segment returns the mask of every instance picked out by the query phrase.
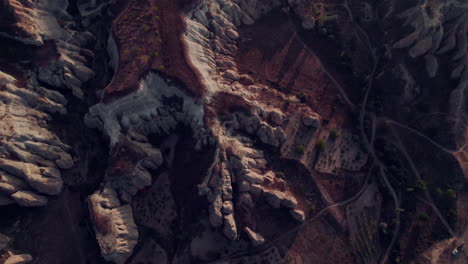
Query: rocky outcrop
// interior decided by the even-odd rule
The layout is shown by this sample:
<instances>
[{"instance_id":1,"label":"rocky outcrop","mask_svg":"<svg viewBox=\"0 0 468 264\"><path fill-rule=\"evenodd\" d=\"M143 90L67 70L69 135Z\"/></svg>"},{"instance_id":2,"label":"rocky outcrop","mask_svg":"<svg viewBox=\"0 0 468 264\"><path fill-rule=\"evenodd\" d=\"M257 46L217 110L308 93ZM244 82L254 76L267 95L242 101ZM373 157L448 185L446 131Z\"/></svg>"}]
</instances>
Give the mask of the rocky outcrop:
<instances>
[{"instance_id":1,"label":"rocky outcrop","mask_svg":"<svg viewBox=\"0 0 468 264\"><path fill-rule=\"evenodd\" d=\"M261 235L253 231L248 227L247 226L244 230L250 239L254 247L259 246L263 244L264 244L265 240Z\"/></svg>"},{"instance_id":2,"label":"rocky outcrop","mask_svg":"<svg viewBox=\"0 0 468 264\"><path fill-rule=\"evenodd\" d=\"M87 67L88 61L94 54L90 51L82 48L95 38L91 33L72 30L76 23L67 12L68 1L59 2L50 0L35 2L29 1L3 1L7 9L15 19L15 24L11 26L15 35L8 31L0 32L2 36L23 43L17 45L28 50L29 57L24 59L30 63L18 66L14 73L0 72L0 130L0 204L18 203L23 206L39 206L47 204L47 196L60 194L63 186L60 169L71 169L75 163L69 152L71 148L62 142L49 126L54 116L67 114L67 100L59 91L63 89L70 89L75 96L82 97L81 86L93 76L94 72Z\"/></svg>"},{"instance_id":3,"label":"rocky outcrop","mask_svg":"<svg viewBox=\"0 0 468 264\"><path fill-rule=\"evenodd\" d=\"M103 257L107 260L119 264L123 264L132 253L135 246L138 240L138 231L133 219L132 209L129 204L122 205L118 198L117 193L112 189L106 187L95 193L89 197L89 203L93 221L95 227L97 240L100 246Z\"/></svg>"},{"instance_id":4,"label":"rocky outcrop","mask_svg":"<svg viewBox=\"0 0 468 264\"><path fill-rule=\"evenodd\" d=\"M215 1L202 1L192 10L186 15L187 30L184 37L188 45L188 51L189 57L192 63L199 72L206 87L212 93L222 90L231 90L226 84L239 80L239 75L233 55L237 50L236 44L239 39L239 34L237 28L242 25L251 25L263 15L267 13L274 8L280 6L280 1L276 0L260 1L225 1L217 0ZM222 75L225 79L226 83L217 83L218 76L217 69L223 71Z\"/></svg>"},{"instance_id":5,"label":"rocky outcrop","mask_svg":"<svg viewBox=\"0 0 468 264\"><path fill-rule=\"evenodd\" d=\"M298 221L303 222L305 222L305 215L303 211L299 210L292 210L290 211L292 216L292 217Z\"/></svg>"},{"instance_id":6,"label":"rocky outcrop","mask_svg":"<svg viewBox=\"0 0 468 264\"><path fill-rule=\"evenodd\" d=\"M393 47L397 49L407 49L410 56L415 58L424 55L428 77L434 77L438 74L440 60L444 59L447 56L452 65L450 65L451 78L458 80L458 86L451 92L450 101L450 110L449 122L453 125L453 129L458 138L462 138L464 132L468 121L466 111L467 94L466 90L468 86L468 47L467 43L468 33L468 17L467 13L468 7L463 1L434 1L425 5L417 5L406 10L397 16L404 21L403 25L412 27L413 31L394 43Z\"/></svg>"},{"instance_id":7,"label":"rocky outcrop","mask_svg":"<svg viewBox=\"0 0 468 264\"><path fill-rule=\"evenodd\" d=\"M68 152L70 148L59 140L44 124L51 118L50 114L62 114L66 113L65 105L67 101L58 93L39 86L34 83L22 88L16 86L16 80L13 76L0 72L0 82L4 89L0 93L0 98L5 103L0 106L0 132L3 136L0 140L2 144L0 148L0 195L9 196L22 205L27 206L44 205L48 200L42 195L57 195L61 190L63 185L59 169L70 169L74 163L72 158Z\"/></svg>"},{"instance_id":8,"label":"rocky outcrop","mask_svg":"<svg viewBox=\"0 0 468 264\"><path fill-rule=\"evenodd\" d=\"M4 264L23 264L30 263L33 259L31 255L27 254L22 254L20 255L11 255L5 260Z\"/></svg>"},{"instance_id":9,"label":"rocky outcrop","mask_svg":"<svg viewBox=\"0 0 468 264\"><path fill-rule=\"evenodd\" d=\"M91 108L85 118L85 123L90 127L100 129L110 140L111 153L103 184L105 190L111 189L113 200L117 205L110 207L118 211L119 215L107 213L106 218L113 222L119 222L114 217L123 217L128 223L125 228L133 230L123 234L115 233L97 236L104 254L109 259L116 261L124 261L131 253L137 241L138 235L133 220L133 211L129 205L120 206L120 202L131 203L134 195L152 184L152 177L150 171L155 171L163 164L163 157L159 149L149 143L148 135L168 135L174 132L177 127L184 126L191 129L197 142L195 148L199 149L216 143L203 123L204 111L201 102L186 94L179 85L166 78L155 73L149 73L141 82L138 90L130 95L119 98L108 103L100 103ZM211 219L219 227L223 221L223 216L221 212L222 200L217 207L211 207L221 219ZM226 224L225 233L234 238L236 235L235 226ZM145 218L139 217L143 224L157 227ZM234 224L233 218L226 215L226 223ZM101 195L95 194L89 200L98 199ZM98 230L100 223L95 218L94 224ZM169 163L173 159L167 156Z\"/></svg>"}]
</instances>

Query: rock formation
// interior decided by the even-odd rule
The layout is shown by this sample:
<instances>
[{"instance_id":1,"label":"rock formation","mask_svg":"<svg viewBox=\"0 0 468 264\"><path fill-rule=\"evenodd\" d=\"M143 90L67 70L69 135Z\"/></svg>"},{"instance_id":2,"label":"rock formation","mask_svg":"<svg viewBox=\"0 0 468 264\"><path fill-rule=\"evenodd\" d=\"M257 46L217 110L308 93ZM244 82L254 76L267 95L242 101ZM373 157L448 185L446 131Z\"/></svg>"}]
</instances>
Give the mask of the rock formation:
<instances>
[{"instance_id":1,"label":"rock formation","mask_svg":"<svg viewBox=\"0 0 468 264\"><path fill-rule=\"evenodd\" d=\"M118 264L125 263L126 259L131 255L138 239L138 231L133 219L132 208L128 205L122 205L118 199L117 194L113 189L105 188L90 196L89 201L94 224L96 232L97 239L101 248L103 257L107 260Z\"/></svg>"},{"instance_id":2,"label":"rock formation","mask_svg":"<svg viewBox=\"0 0 468 264\"><path fill-rule=\"evenodd\" d=\"M62 252L41 252L45 247L34 242L36 224L49 223L59 217L71 235L57 238L59 231L44 235L73 248L77 262L148 263L305 263L320 262L319 255L334 263L363 263L412 262L405 247L426 248L438 237L453 233L451 225L465 222L464 213L463 174L460 164L466 163L466 87L468 83L467 4L460 0L411 1L400 5L390 0L373 2L345 1L334 4L303 0L213 0L109 1L0 0L0 169L0 216L7 207L0 236L0 263L26 263L61 256ZM425 217L430 208L448 231L443 234ZM444 171L438 168L427 159L443 165ZM424 204L413 196L424 197ZM405 224L416 219L417 225ZM406 147L417 142L417 148Z\"/></svg>"}]
</instances>

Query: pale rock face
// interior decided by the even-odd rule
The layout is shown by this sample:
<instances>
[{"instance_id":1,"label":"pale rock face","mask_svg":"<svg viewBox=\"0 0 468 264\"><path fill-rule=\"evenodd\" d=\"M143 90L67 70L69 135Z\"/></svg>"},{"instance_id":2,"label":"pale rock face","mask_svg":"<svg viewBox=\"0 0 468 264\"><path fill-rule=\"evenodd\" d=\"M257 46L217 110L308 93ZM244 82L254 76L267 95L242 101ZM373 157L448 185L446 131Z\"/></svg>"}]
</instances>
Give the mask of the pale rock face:
<instances>
[{"instance_id":1,"label":"pale rock face","mask_svg":"<svg viewBox=\"0 0 468 264\"><path fill-rule=\"evenodd\" d=\"M7 258L4 264L23 264L30 263L33 259L31 255L27 254L23 254L21 255L13 255Z\"/></svg>"},{"instance_id":2,"label":"pale rock face","mask_svg":"<svg viewBox=\"0 0 468 264\"><path fill-rule=\"evenodd\" d=\"M297 205L297 201L295 197L288 195L286 196L285 196L281 203L284 207L291 208L295 208Z\"/></svg>"},{"instance_id":3,"label":"pale rock face","mask_svg":"<svg viewBox=\"0 0 468 264\"><path fill-rule=\"evenodd\" d=\"M120 98L108 104L100 103L90 108L89 112L85 118L85 122L89 127L101 129L111 140L111 146L115 146L119 140L119 136L123 136L123 130L131 128L135 134L147 135L151 133L160 134L168 134L173 131L178 124L182 124L190 127L196 132L196 138L200 139L200 144L203 145L205 136L209 136L205 131L203 121L204 111L202 105L193 98L187 95L178 87L154 73L149 73L140 83L139 89L135 92L131 94ZM175 106L164 105L164 98L179 98L182 104ZM214 143L212 138L207 138L206 144Z\"/></svg>"},{"instance_id":4,"label":"pale rock face","mask_svg":"<svg viewBox=\"0 0 468 264\"><path fill-rule=\"evenodd\" d=\"M266 144L278 147L279 146L283 143L285 139L285 135L284 131L280 128L278 127L274 128L266 124L262 124L256 135L259 137L260 141Z\"/></svg>"},{"instance_id":5,"label":"pale rock face","mask_svg":"<svg viewBox=\"0 0 468 264\"><path fill-rule=\"evenodd\" d=\"M291 210L290 212L292 217L298 221L301 222L305 222L305 215L303 211L299 210Z\"/></svg>"},{"instance_id":6,"label":"pale rock face","mask_svg":"<svg viewBox=\"0 0 468 264\"><path fill-rule=\"evenodd\" d=\"M224 216L224 222L223 233L228 239L233 240L237 238L237 229L233 214L229 214Z\"/></svg>"},{"instance_id":7,"label":"pale rock face","mask_svg":"<svg viewBox=\"0 0 468 264\"><path fill-rule=\"evenodd\" d=\"M186 15L187 30L184 35L184 39L187 44L188 48L189 59L199 73L209 92L213 94L218 91L227 90L231 90L228 85L218 82L218 72L224 72L223 76L228 83L239 79L233 56L237 51L237 47L236 43L239 39L239 34L237 28L242 25L251 25L258 19L271 10L280 5L281 1L277 0L251 1L217 0L211 1L205 0L200 2L197 6ZM227 67L230 69L218 69L218 67Z\"/></svg>"},{"instance_id":8,"label":"pale rock face","mask_svg":"<svg viewBox=\"0 0 468 264\"><path fill-rule=\"evenodd\" d=\"M303 124L307 127L313 127L317 128L319 125L319 118L316 116L303 116L302 119Z\"/></svg>"},{"instance_id":9,"label":"pale rock face","mask_svg":"<svg viewBox=\"0 0 468 264\"><path fill-rule=\"evenodd\" d=\"M55 195L61 192L62 187L63 183L61 179L60 173L57 169L51 168L45 168L36 166L32 164L13 161L12 160L0 159L0 169L1 169L13 175L23 179L32 187L36 190L42 193L51 195Z\"/></svg>"},{"instance_id":10,"label":"pale rock face","mask_svg":"<svg viewBox=\"0 0 468 264\"><path fill-rule=\"evenodd\" d=\"M235 71L231 70L227 70L224 74L223 76L233 81L235 81L239 79L239 76Z\"/></svg>"},{"instance_id":11,"label":"pale rock face","mask_svg":"<svg viewBox=\"0 0 468 264\"><path fill-rule=\"evenodd\" d=\"M278 126L280 126L283 122L284 118L284 114L277 110L273 110L275 111L270 112L270 118L273 123Z\"/></svg>"},{"instance_id":12,"label":"pale rock face","mask_svg":"<svg viewBox=\"0 0 468 264\"><path fill-rule=\"evenodd\" d=\"M6 1L10 10L17 20L15 27L19 28L24 33L13 36L0 33L6 37L15 39L28 45L43 46L46 40L56 43L58 56L49 62L42 65L35 65L32 71L24 71L24 77L26 81L16 82L16 78L0 71L0 85L4 88L0 92L0 117L0 135L4 135L0 141L0 205L17 203L23 206L41 206L47 204L47 195L56 195L61 192L63 184L59 169L68 169L74 166L73 159L69 153L70 147L62 143L58 137L47 126L53 115L63 115L67 113L66 105L68 101L60 92L41 87L39 81L43 82L55 87L71 89L75 95L81 96L81 85L95 75L87 66L87 58L81 55L93 56L92 52L81 47L93 40L92 34L88 32L82 33L71 30L75 23L67 12L68 1L58 1L48 0L32 2L16 1ZM4 157L18 157L14 161ZM59 16L61 23L57 22Z\"/></svg>"},{"instance_id":13,"label":"pale rock face","mask_svg":"<svg viewBox=\"0 0 468 264\"><path fill-rule=\"evenodd\" d=\"M254 247L262 245L265 241L264 237L257 233L253 231L248 227L245 227L244 230L250 239Z\"/></svg>"},{"instance_id":14,"label":"pale rock face","mask_svg":"<svg viewBox=\"0 0 468 264\"><path fill-rule=\"evenodd\" d=\"M247 181L253 184L258 184L263 183L264 178L263 177L263 176L253 171L249 171L249 172L244 175L246 176L244 176Z\"/></svg>"},{"instance_id":15,"label":"pale rock face","mask_svg":"<svg viewBox=\"0 0 468 264\"><path fill-rule=\"evenodd\" d=\"M33 192L27 191L18 191L14 193L11 196L15 201L17 203L21 206L30 207L38 206L42 206L47 204L47 198L43 196L37 194Z\"/></svg>"},{"instance_id":16,"label":"pale rock face","mask_svg":"<svg viewBox=\"0 0 468 264\"><path fill-rule=\"evenodd\" d=\"M132 253L135 246L138 240L138 231L133 219L133 213L130 205L121 205L117 197L115 190L107 188L104 189L95 193L89 197L90 208L96 232L96 237L101 248L103 257L107 260L119 264L123 264Z\"/></svg>"}]
</instances>

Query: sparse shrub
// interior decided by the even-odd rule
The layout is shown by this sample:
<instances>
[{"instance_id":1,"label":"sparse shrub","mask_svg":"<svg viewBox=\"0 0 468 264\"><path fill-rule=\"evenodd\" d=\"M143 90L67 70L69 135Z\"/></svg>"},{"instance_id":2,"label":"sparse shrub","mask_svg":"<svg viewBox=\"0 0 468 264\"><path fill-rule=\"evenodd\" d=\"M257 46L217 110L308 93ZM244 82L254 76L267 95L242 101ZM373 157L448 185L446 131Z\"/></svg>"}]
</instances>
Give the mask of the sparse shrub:
<instances>
[{"instance_id":1,"label":"sparse shrub","mask_svg":"<svg viewBox=\"0 0 468 264\"><path fill-rule=\"evenodd\" d=\"M133 47L131 51L133 53L140 53L141 51L142 50L138 47Z\"/></svg>"},{"instance_id":2,"label":"sparse shrub","mask_svg":"<svg viewBox=\"0 0 468 264\"><path fill-rule=\"evenodd\" d=\"M454 209L450 209L448 213L448 216L451 217L456 217L457 215L457 211Z\"/></svg>"},{"instance_id":3,"label":"sparse shrub","mask_svg":"<svg viewBox=\"0 0 468 264\"><path fill-rule=\"evenodd\" d=\"M418 216L418 218L422 221L426 221L430 219L428 214L424 212L421 212Z\"/></svg>"},{"instance_id":4,"label":"sparse shrub","mask_svg":"<svg viewBox=\"0 0 468 264\"><path fill-rule=\"evenodd\" d=\"M337 139L340 135L338 131L335 129L331 129L330 132L330 136L333 140Z\"/></svg>"},{"instance_id":5,"label":"sparse shrub","mask_svg":"<svg viewBox=\"0 0 468 264\"><path fill-rule=\"evenodd\" d=\"M141 55L139 59L140 59L140 60L143 64L147 64L149 61L150 57L147 55Z\"/></svg>"},{"instance_id":6,"label":"sparse shrub","mask_svg":"<svg viewBox=\"0 0 468 264\"><path fill-rule=\"evenodd\" d=\"M320 151L324 150L326 146L326 145L325 141L323 139L319 139L316 144L316 146L315 144L317 150Z\"/></svg>"},{"instance_id":7,"label":"sparse shrub","mask_svg":"<svg viewBox=\"0 0 468 264\"><path fill-rule=\"evenodd\" d=\"M160 71L164 71L165 70L165 66L163 65L161 65L158 67Z\"/></svg>"},{"instance_id":8,"label":"sparse shrub","mask_svg":"<svg viewBox=\"0 0 468 264\"><path fill-rule=\"evenodd\" d=\"M311 203L308 207L311 212L313 212L317 209L315 204L313 203Z\"/></svg>"},{"instance_id":9,"label":"sparse shrub","mask_svg":"<svg viewBox=\"0 0 468 264\"><path fill-rule=\"evenodd\" d=\"M154 50L152 54L154 55L152 56L158 57L159 56L159 52L155 51Z\"/></svg>"},{"instance_id":10,"label":"sparse shrub","mask_svg":"<svg viewBox=\"0 0 468 264\"><path fill-rule=\"evenodd\" d=\"M275 174L278 178L285 179L285 173L281 171L276 172Z\"/></svg>"},{"instance_id":11,"label":"sparse shrub","mask_svg":"<svg viewBox=\"0 0 468 264\"><path fill-rule=\"evenodd\" d=\"M455 199L456 199L457 195L455 191L454 190L449 188L449 189L446 190L446 193L450 198Z\"/></svg>"},{"instance_id":12,"label":"sparse shrub","mask_svg":"<svg viewBox=\"0 0 468 264\"><path fill-rule=\"evenodd\" d=\"M144 32L148 32L150 29L150 27L146 24L145 23L142 27L142 29Z\"/></svg>"},{"instance_id":13,"label":"sparse shrub","mask_svg":"<svg viewBox=\"0 0 468 264\"><path fill-rule=\"evenodd\" d=\"M305 151L305 146L303 145L298 145L297 147L296 145L295 151L297 154L302 155Z\"/></svg>"},{"instance_id":14,"label":"sparse shrub","mask_svg":"<svg viewBox=\"0 0 468 264\"><path fill-rule=\"evenodd\" d=\"M423 180L418 180L416 183L415 188L420 191L426 191L427 189L427 185L425 181Z\"/></svg>"}]
</instances>

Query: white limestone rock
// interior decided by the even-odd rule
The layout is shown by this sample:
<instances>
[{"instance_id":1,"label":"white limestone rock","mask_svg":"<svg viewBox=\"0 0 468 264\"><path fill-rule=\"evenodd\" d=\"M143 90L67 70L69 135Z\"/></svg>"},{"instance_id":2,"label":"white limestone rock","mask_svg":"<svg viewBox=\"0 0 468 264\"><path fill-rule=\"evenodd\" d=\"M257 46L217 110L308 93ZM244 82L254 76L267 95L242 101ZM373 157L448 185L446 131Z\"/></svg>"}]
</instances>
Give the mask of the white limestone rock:
<instances>
[{"instance_id":1,"label":"white limestone rock","mask_svg":"<svg viewBox=\"0 0 468 264\"><path fill-rule=\"evenodd\" d=\"M17 203L21 206L30 207L43 206L47 204L47 198L30 191L18 191L11 195L11 196L15 201Z\"/></svg>"},{"instance_id":2,"label":"white limestone rock","mask_svg":"<svg viewBox=\"0 0 468 264\"><path fill-rule=\"evenodd\" d=\"M233 70L229 69L231 70L228 70L222 75L226 78L230 80L235 81L239 79L239 77L238 73Z\"/></svg>"},{"instance_id":3,"label":"white limestone rock","mask_svg":"<svg viewBox=\"0 0 468 264\"><path fill-rule=\"evenodd\" d=\"M284 114L277 110L273 110L275 111L271 111L269 115L272 122L274 124L278 126L282 125L284 118Z\"/></svg>"},{"instance_id":4,"label":"white limestone rock","mask_svg":"<svg viewBox=\"0 0 468 264\"><path fill-rule=\"evenodd\" d=\"M235 240L237 237L237 229L233 214L228 214L230 215L225 215L224 218L223 234L230 240Z\"/></svg>"},{"instance_id":5,"label":"white limestone rock","mask_svg":"<svg viewBox=\"0 0 468 264\"><path fill-rule=\"evenodd\" d=\"M33 259L31 255L27 254L24 254L20 255L12 255L7 258L4 263L5 264L23 264L30 263Z\"/></svg>"},{"instance_id":6,"label":"white limestone rock","mask_svg":"<svg viewBox=\"0 0 468 264\"><path fill-rule=\"evenodd\" d=\"M319 126L319 122L320 122L318 117L316 116L311 116L307 115L302 117L302 123L307 127L313 127L317 128Z\"/></svg>"},{"instance_id":7,"label":"white limestone rock","mask_svg":"<svg viewBox=\"0 0 468 264\"><path fill-rule=\"evenodd\" d=\"M305 215L303 211L301 210L291 210L290 213L293 218L300 222L305 222Z\"/></svg>"},{"instance_id":8,"label":"white limestone rock","mask_svg":"<svg viewBox=\"0 0 468 264\"><path fill-rule=\"evenodd\" d=\"M265 241L264 237L257 233L251 230L249 227L245 227L244 230L250 239L254 247L259 246L265 243Z\"/></svg>"},{"instance_id":9,"label":"white limestone rock","mask_svg":"<svg viewBox=\"0 0 468 264\"><path fill-rule=\"evenodd\" d=\"M253 184L258 184L263 183L264 178L263 175L261 175L253 171L248 171L244 176L245 179L249 182Z\"/></svg>"},{"instance_id":10,"label":"white limestone rock","mask_svg":"<svg viewBox=\"0 0 468 264\"><path fill-rule=\"evenodd\" d=\"M130 205L121 205L117 197L117 193L113 189L105 188L100 191L98 191L89 197L90 208L94 225L96 232L96 237L101 248L102 255L107 261L111 261L118 264L123 264L132 253L138 241L138 231L133 219L133 212Z\"/></svg>"},{"instance_id":11,"label":"white limestone rock","mask_svg":"<svg viewBox=\"0 0 468 264\"><path fill-rule=\"evenodd\" d=\"M279 127L274 128L270 126L265 123L263 123L263 124L257 132L257 136L259 137L260 141L266 144L274 146L279 146L284 142L285 138L285 134L283 130Z\"/></svg>"}]
</instances>

